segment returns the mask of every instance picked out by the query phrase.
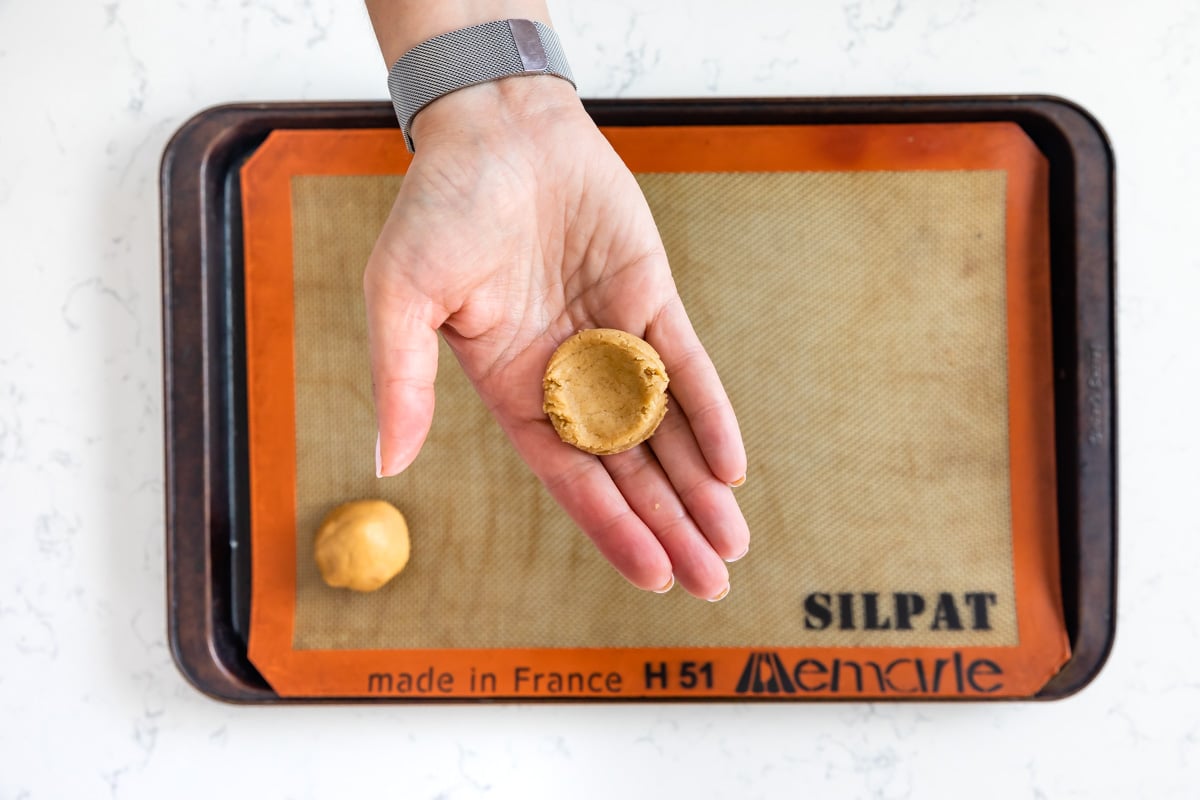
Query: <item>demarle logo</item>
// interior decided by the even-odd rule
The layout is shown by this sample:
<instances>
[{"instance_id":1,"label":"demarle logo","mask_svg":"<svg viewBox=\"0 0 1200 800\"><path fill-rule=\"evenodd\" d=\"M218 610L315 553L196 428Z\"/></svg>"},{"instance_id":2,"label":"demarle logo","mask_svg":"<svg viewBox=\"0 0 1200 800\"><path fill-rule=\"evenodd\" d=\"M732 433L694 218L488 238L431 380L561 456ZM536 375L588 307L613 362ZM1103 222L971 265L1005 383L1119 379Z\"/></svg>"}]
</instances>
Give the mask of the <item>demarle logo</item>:
<instances>
[{"instance_id":1,"label":"demarle logo","mask_svg":"<svg viewBox=\"0 0 1200 800\"><path fill-rule=\"evenodd\" d=\"M783 693L792 694L796 693L796 689L778 654L773 652L752 652L741 674L735 690L739 694L753 693L758 694L778 694Z\"/></svg>"}]
</instances>

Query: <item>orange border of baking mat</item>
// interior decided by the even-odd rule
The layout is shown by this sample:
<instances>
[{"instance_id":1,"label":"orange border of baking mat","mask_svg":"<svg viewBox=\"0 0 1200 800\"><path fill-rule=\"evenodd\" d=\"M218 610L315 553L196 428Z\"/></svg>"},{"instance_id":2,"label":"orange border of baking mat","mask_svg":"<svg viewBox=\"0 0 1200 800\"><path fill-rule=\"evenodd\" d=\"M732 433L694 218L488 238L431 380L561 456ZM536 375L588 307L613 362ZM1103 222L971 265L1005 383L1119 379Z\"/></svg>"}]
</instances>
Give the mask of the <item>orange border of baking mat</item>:
<instances>
[{"instance_id":1,"label":"orange border of baking mat","mask_svg":"<svg viewBox=\"0 0 1200 800\"><path fill-rule=\"evenodd\" d=\"M1001 122L895 125L630 127L603 130L633 172L1003 170L1008 173L1006 224L1010 460L1014 574L1020 644L1008 647L897 647L691 648L294 650L296 482L293 335L293 277L290 178L301 174L358 175L403 173L410 160L398 130L290 130L273 132L242 169L251 506L252 592L249 657L279 695L313 697L385 697L389 699L584 698L804 698L1027 697L1037 692L1069 657L1059 582L1055 482L1049 267L1048 163L1016 124Z\"/></svg>"}]
</instances>

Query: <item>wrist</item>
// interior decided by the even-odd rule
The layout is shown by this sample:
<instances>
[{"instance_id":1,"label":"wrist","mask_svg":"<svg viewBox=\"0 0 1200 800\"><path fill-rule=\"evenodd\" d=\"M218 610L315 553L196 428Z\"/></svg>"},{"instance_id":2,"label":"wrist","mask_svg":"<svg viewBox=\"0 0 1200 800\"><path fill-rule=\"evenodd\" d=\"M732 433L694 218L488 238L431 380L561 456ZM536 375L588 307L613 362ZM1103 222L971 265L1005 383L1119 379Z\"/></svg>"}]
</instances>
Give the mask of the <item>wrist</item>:
<instances>
[{"instance_id":1,"label":"wrist","mask_svg":"<svg viewBox=\"0 0 1200 800\"><path fill-rule=\"evenodd\" d=\"M412 138L424 148L445 141L478 141L511 134L545 122L582 111L582 104L574 87L567 81L553 75L521 75L477 84L446 94L432 102L416 115L411 126Z\"/></svg>"}]
</instances>

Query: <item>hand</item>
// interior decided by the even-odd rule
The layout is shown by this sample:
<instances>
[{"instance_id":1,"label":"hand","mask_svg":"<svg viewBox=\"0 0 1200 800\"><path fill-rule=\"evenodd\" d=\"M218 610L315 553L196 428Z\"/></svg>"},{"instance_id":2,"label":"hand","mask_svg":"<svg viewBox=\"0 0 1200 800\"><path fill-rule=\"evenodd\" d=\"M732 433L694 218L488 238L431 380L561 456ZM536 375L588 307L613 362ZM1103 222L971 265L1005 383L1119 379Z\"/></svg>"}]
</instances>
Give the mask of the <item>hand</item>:
<instances>
[{"instance_id":1,"label":"hand","mask_svg":"<svg viewBox=\"0 0 1200 800\"><path fill-rule=\"evenodd\" d=\"M750 533L729 487L745 478L746 458L734 413L717 375L681 304L657 230L638 184L587 115L570 84L553 76L509 78L445 95L417 116L412 133L418 149L368 264L364 279L380 440L380 474L396 474L414 461L433 418L438 329L517 451L557 501L623 576L642 589L665 591L675 580L697 597L719 600L729 588L726 563L746 553ZM645 338L662 355L670 380L671 404L654 438L625 453L597 458L562 443L542 409L542 375L553 349L576 330L615 327Z\"/></svg>"}]
</instances>

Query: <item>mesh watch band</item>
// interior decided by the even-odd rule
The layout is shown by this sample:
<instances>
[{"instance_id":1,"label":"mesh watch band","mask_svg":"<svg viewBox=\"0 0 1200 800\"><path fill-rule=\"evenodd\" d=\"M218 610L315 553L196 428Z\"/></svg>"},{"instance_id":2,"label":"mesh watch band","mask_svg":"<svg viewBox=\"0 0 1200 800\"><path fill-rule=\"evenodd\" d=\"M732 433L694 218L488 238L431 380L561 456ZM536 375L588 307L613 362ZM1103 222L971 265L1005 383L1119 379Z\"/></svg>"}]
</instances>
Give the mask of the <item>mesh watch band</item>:
<instances>
[{"instance_id":1,"label":"mesh watch band","mask_svg":"<svg viewBox=\"0 0 1200 800\"><path fill-rule=\"evenodd\" d=\"M416 46L399 58L389 71L388 85L394 108L409 151L414 152L411 129L412 120L425 106L444 95L468 86L517 75L549 74L575 83L557 36L551 28L539 22L514 19L489 22L439 35Z\"/></svg>"}]
</instances>

